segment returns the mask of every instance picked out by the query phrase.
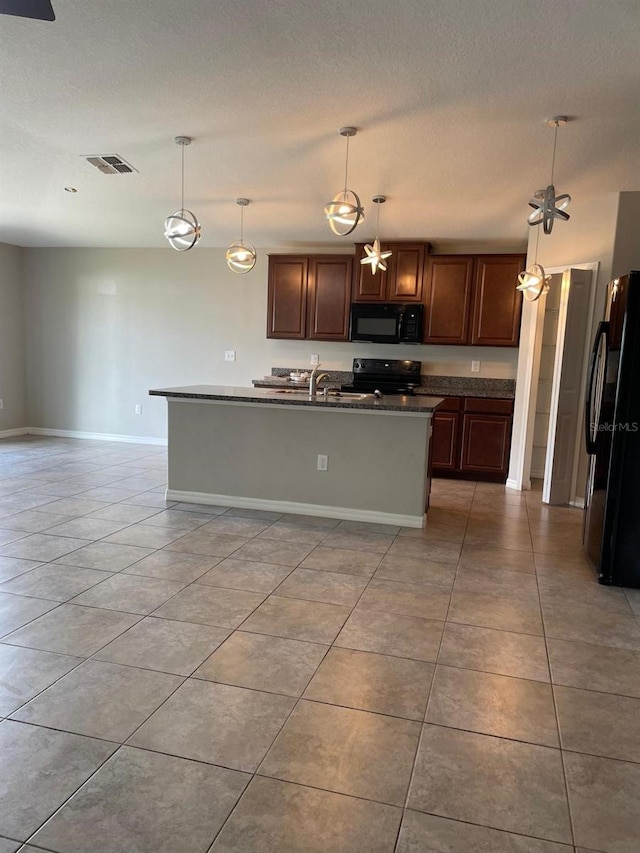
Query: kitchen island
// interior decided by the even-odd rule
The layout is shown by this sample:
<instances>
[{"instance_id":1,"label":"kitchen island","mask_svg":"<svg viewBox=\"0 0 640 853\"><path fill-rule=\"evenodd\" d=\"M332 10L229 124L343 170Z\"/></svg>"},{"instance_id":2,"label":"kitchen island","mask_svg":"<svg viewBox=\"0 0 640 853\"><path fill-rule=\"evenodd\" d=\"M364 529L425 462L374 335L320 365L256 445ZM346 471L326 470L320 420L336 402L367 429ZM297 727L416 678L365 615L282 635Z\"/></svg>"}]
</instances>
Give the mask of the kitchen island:
<instances>
[{"instance_id":1,"label":"kitchen island","mask_svg":"<svg viewBox=\"0 0 640 853\"><path fill-rule=\"evenodd\" d=\"M309 399L308 391L287 392L275 389L199 385L149 390L150 395L168 398L168 500L219 505L423 527L430 482L430 443L432 415L443 398L425 396L321 395ZM327 457L327 470L318 470L318 456Z\"/></svg>"}]
</instances>

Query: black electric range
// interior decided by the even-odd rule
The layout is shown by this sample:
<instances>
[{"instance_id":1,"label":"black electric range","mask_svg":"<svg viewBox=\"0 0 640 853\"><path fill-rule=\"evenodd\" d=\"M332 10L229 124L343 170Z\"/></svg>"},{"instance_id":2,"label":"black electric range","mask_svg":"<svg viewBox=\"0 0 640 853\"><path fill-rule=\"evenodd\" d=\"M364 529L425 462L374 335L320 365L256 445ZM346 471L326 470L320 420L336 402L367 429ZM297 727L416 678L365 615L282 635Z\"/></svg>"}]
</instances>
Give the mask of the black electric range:
<instances>
[{"instance_id":1,"label":"black electric range","mask_svg":"<svg viewBox=\"0 0 640 853\"><path fill-rule=\"evenodd\" d=\"M353 362L353 384L341 386L341 390L347 392L370 393L379 392L384 395L413 395L415 390L421 383L421 361L390 359L377 359L355 358Z\"/></svg>"}]
</instances>

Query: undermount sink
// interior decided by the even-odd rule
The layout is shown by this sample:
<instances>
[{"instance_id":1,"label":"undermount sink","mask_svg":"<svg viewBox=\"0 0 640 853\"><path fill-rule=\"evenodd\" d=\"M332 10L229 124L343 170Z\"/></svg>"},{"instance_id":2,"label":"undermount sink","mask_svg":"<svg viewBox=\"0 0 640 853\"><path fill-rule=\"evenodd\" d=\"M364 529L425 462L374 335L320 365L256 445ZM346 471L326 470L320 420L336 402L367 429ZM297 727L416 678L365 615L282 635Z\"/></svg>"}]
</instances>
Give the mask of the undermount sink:
<instances>
[{"instance_id":1,"label":"undermount sink","mask_svg":"<svg viewBox=\"0 0 640 853\"><path fill-rule=\"evenodd\" d=\"M345 399L364 399L373 398L375 395L371 393L345 392L337 390L327 392L329 396L334 397Z\"/></svg>"},{"instance_id":2,"label":"undermount sink","mask_svg":"<svg viewBox=\"0 0 640 853\"><path fill-rule=\"evenodd\" d=\"M277 388L267 390L267 394L284 394L302 396L309 396L309 389L299 389Z\"/></svg>"},{"instance_id":3,"label":"undermount sink","mask_svg":"<svg viewBox=\"0 0 640 853\"><path fill-rule=\"evenodd\" d=\"M327 396L333 399L334 398L349 400L362 400L374 398L374 394L351 392L345 392L337 390L329 390ZM279 395L283 394L292 395L300 397L310 398L309 389L299 389L277 388L268 390L267 394ZM316 399L320 401L324 398L324 393L321 389L312 399Z\"/></svg>"}]
</instances>

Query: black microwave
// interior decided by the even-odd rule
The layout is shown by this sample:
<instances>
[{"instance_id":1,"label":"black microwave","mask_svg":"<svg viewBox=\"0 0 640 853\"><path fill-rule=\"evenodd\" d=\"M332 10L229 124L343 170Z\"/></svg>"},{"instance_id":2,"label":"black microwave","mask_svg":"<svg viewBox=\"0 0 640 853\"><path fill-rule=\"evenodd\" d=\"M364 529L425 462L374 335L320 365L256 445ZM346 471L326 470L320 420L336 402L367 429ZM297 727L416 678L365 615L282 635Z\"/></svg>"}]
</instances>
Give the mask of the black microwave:
<instances>
[{"instance_id":1,"label":"black microwave","mask_svg":"<svg viewBox=\"0 0 640 853\"><path fill-rule=\"evenodd\" d=\"M420 343L422 338L423 314L423 304L377 303L355 303L351 305L350 341L357 341L379 343Z\"/></svg>"}]
</instances>

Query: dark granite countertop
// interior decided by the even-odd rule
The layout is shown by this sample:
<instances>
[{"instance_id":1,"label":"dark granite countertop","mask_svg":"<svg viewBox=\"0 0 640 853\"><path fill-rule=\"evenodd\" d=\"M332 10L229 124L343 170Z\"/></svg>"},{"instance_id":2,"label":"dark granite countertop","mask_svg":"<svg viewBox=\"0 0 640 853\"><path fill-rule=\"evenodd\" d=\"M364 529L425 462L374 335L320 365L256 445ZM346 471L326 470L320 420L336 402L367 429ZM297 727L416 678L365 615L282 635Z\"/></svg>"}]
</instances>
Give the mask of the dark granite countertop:
<instances>
[{"instance_id":1,"label":"dark granite countertop","mask_svg":"<svg viewBox=\"0 0 640 853\"><path fill-rule=\"evenodd\" d=\"M310 400L304 388L295 393L288 393L284 390L261 388L249 388L226 386L197 385L159 389L150 389L149 396L162 396L173 399L234 402L309 407L328 409L361 410L415 414L431 414L444 398L424 395L416 396L388 395L378 398L372 395L357 398L330 396L326 398L321 394Z\"/></svg>"}]
</instances>

